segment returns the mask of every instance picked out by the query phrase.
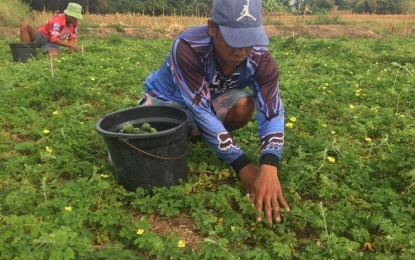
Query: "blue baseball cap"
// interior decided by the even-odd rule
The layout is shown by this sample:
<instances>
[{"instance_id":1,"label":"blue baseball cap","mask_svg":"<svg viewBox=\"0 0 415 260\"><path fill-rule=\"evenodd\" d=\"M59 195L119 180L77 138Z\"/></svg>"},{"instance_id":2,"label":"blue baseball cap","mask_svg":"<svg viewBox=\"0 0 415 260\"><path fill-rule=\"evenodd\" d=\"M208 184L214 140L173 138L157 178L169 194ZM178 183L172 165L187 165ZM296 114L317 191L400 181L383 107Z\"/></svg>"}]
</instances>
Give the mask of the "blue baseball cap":
<instances>
[{"instance_id":1,"label":"blue baseball cap","mask_svg":"<svg viewBox=\"0 0 415 260\"><path fill-rule=\"evenodd\" d=\"M211 20L219 26L223 38L228 45L235 48L242 48L256 46L265 46L269 44L269 40L262 23L262 5L261 0L214 0L213 4Z\"/></svg>"}]
</instances>

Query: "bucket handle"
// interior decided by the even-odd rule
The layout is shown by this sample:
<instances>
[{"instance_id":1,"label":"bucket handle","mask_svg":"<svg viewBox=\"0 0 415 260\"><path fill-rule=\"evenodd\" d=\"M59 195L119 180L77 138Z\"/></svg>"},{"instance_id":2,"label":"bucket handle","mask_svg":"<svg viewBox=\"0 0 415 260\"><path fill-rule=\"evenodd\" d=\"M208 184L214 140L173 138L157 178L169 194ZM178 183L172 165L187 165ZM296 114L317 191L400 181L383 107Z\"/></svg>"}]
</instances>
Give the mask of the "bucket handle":
<instances>
[{"instance_id":1,"label":"bucket handle","mask_svg":"<svg viewBox=\"0 0 415 260\"><path fill-rule=\"evenodd\" d=\"M122 141L127 145L136 150L140 152L150 156L153 157L160 159L167 160L176 160L181 158L185 156L186 155L188 150L186 148L186 151L181 155L177 157L171 158L154 155L142 150L129 143L127 139L119 139Z\"/></svg>"}]
</instances>

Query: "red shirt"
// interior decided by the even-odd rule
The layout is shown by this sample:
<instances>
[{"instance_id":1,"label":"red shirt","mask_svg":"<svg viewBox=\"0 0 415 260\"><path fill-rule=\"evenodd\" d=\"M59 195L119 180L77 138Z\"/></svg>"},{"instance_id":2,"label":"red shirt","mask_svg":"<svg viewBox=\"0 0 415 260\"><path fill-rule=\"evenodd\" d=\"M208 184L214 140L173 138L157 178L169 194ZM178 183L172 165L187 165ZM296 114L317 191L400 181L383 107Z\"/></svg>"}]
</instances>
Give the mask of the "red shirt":
<instances>
[{"instance_id":1,"label":"red shirt","mask_svg":"<svg viewBox=\"0 0 415 260\"><path fill-rule=\"evenodd\" d=\"M66 19L65 14L59 14L55 16L44 25L38 28L38 31L45 35L45 36L49 38L52 43L59 39L60 40L64 40L62 39L68 38L68 42L73 43L71 42L76 42L77 27L78 23L78 22L73 23L75 24L70 24L68 28L66 25Z\"/></svg>"}]
</instances>

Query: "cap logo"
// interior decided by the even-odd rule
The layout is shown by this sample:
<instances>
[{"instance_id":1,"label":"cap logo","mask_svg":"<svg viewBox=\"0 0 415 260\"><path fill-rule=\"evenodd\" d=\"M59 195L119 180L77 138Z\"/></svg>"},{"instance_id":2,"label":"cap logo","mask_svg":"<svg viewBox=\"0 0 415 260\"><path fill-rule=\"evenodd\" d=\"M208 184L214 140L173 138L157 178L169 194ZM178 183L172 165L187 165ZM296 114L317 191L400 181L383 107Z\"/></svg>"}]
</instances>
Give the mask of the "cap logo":
<instances>
[{"instance_id":1,"label":"cap logo","mask_svg":"<svg viewBox=\"0 0 415 260\"><path fill-rule=\"evenodd\" d=\"M247 0L247 4L245 5L244 5L243 9L240 14L241 16L236 19L236 21L238 21L245 17L247 17L251 18L255 21L258 19L256 18L249 13L249 0Z\"/></svg>"}]
</instances>

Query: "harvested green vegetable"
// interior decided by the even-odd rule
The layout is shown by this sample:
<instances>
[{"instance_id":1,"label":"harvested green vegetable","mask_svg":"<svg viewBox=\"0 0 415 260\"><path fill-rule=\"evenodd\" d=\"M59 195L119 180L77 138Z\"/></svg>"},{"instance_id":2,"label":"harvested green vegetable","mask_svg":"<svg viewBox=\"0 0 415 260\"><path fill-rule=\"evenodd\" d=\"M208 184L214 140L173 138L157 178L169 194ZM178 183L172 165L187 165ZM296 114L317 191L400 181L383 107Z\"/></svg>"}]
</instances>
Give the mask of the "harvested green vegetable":
<instances>
[{"instance_id":1,"label":"harvested green vegetable","mask_svg":"<svg viewBox=\"0 0 415 260\"><path fill-rule=\"evenodd\" d=\"M136 127L135 127L130 123L126 123L120 131L122 133L138 134L155 133L158 131L154 128L148 123L143 123L140 128Z\"/></svg>"},{"instance_id":2,"label":"harvested green vegetable","mask_svg":"<svg viewBox=\"0 0 415 260\"><path fill-rule=\"evenodd\" d=\"M152 126L148 123L143 123L141 126L141 130L148 132L150 131L151 127Z\"/></svg>"}]
</instances>

